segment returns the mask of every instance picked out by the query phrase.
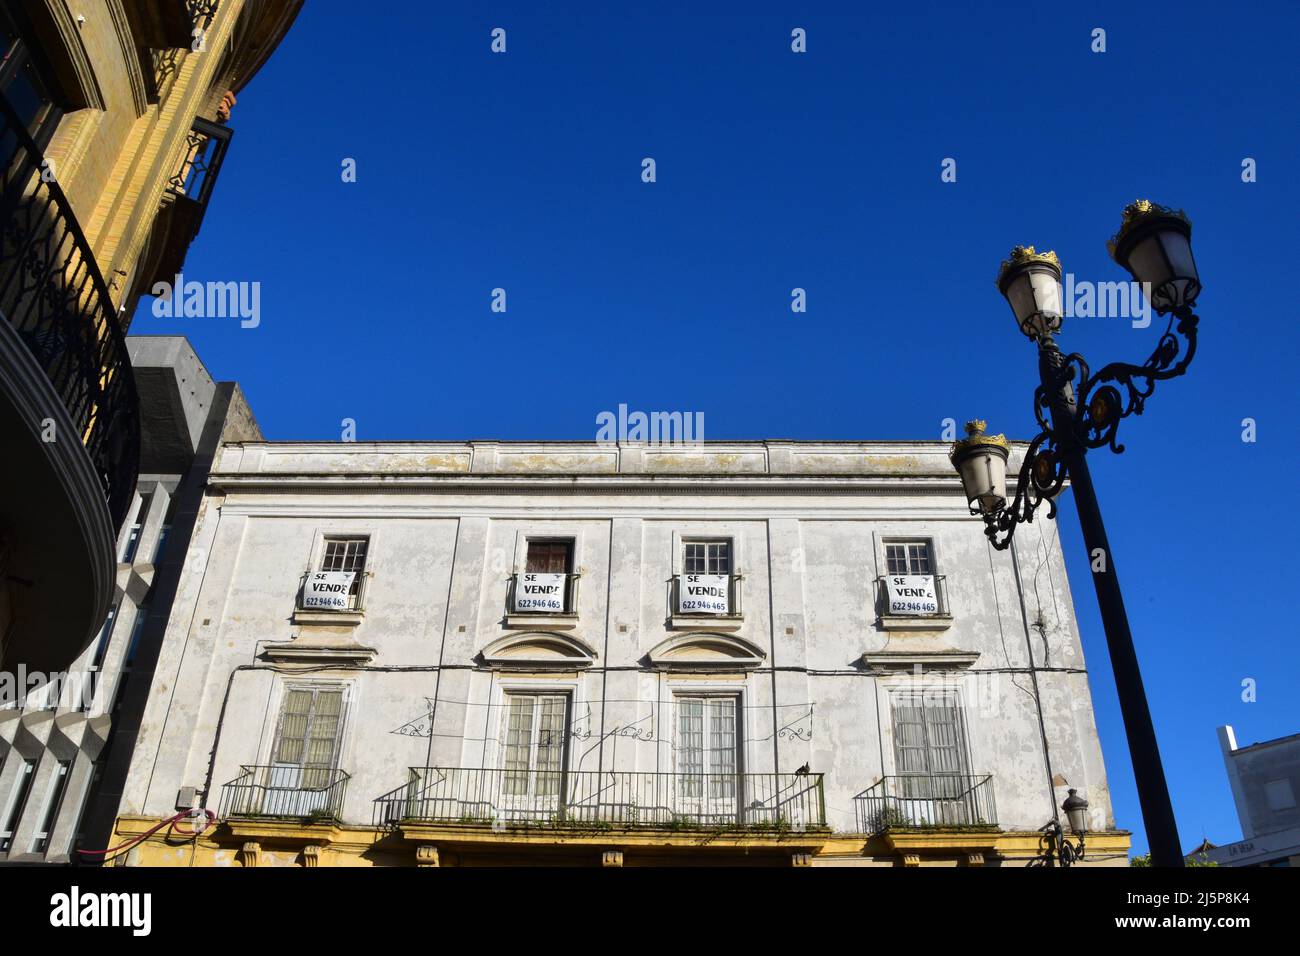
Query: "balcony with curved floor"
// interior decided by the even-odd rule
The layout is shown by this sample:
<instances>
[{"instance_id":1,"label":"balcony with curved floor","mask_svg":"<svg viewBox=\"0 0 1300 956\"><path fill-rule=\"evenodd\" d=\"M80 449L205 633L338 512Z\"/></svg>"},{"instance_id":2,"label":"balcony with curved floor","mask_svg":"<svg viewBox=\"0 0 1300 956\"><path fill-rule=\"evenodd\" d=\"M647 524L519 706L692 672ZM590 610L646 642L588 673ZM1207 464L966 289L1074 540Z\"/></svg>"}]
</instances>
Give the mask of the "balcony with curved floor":
<instances>
[{"instance_id":1,"label":"balcony with curved floor","mask_svg":"<svg viewBox=\"0 0 1300 956\"><path fill-rule=\"evenodd\" d=\"M22 662L30 670L65 670L92 638L107 614L116 567L115 537L132 499L138 470L140 434L136 388L119 318L92 253L70 205L16 111L0 93L0 448L0 587L6 588L7 621L0 621L0 662L7 670Z\"/></svg>"}]
</instances>

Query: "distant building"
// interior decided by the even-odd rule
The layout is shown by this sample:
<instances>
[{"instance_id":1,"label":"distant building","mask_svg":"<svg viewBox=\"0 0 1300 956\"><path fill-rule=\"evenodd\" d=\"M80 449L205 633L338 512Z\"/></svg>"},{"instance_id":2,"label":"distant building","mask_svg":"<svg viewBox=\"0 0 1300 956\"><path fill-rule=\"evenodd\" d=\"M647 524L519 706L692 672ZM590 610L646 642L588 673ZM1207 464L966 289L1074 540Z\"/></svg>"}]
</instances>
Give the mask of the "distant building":
<instances>
[{"instance_id":1,"label":"distant building","mask_svg":"<svg viewBox=\"0 0 1300 956\"><path fill-rule=\"evenodd\" d=\"M1217 728L1226 769L1243 836L1242 841L1209 849L1204 856L1210 861L1229 866L1300 866L1300 748L1300 733L1238 748L1232 726Z\"/></svg>"},{"instance_id":2,"label":"distant building","mask_svg":"<svg viewBox=\"0 0 1300 956\"><path fill-rule=\"evenodd\" d=\"M1050 520L1023 527L1010 551L994 551L966 504L943 442L703 442L683 447L601 442L228 442L218 451L188 548L112 839L122 866L413 866L482 864L1020 866L1043 861L1043 831L1071 787L1090 801L1086 864L1126 866L1129 833L1116 829L1060 540ZM156 825L194 806L214 811L219 821L194 840Z\"/></svg>"},{"instance_id":3,"label":"distant building","mask_svg":"<svg viewBox=\"0 0 1300 956\"><path fill-rule=\"evenodd\" d=\"M125 339L141 400L142 432L139 482L117 543L116 570L110 610L98 636L70 668L66 683L41 688L0 709L0 863L79 863L76 848L105 848L162 638L214 454L223 441L258 439L261 435L236 384L214 382L183 336L130 336Z\"/></svg>"}]
</instances>

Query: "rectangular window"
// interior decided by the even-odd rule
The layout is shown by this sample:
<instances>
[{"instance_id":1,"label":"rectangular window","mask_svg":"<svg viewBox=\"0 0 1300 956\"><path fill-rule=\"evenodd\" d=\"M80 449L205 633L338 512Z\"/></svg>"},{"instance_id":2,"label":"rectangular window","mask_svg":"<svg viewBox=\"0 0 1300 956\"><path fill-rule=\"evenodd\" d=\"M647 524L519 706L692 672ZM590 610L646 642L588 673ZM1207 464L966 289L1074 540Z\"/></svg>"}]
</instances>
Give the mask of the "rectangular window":
<instances>
[{"instance_id":1,"label":"rectangular window","mask_svg":"<svg viewBox=\"0 0 1300 956\"><path fill-rule=\"evenodd\" d=\"M325 539L325 548L320 571L353 572L354 575L349 593L349 607L355 607L365 569L369 538L362 536L356 537L331 537Z\"/></svg>"},{"instance_id":2,"label":"rectangular window","mask_svg":"<svg viewBox=\"0 0 1300 956\"><path fill-rule=\"evenodd\" d=\"M738 749L737 716L737 698L732 696L690 697L677 697L678 721L678 759L679 791L683 796L693 798L734 799Z\"/></svg>"},{"instance_id":3,"label":"rectangular window","mask_svg":"<svg viewBox=\"0 0 1300 956\"><path fill-rule=\"evenodd\" d=\"M566 574L571 572L573 541L534 541L530 540L527 545L526 572L533 573L557 573Z\"/></svg>"},{"instance_id":4,"label":"rectangular window","mask_svg":"<svg viewBox=\"0 0 1300 956\"><path fill-rule=\"evenodd\" d=\"M929 541L916 541L914 542L894 542L886 543L885 547L889 575L928 575L933 573L933 565Z\"/></svg>"},{"instance_id":5,"label":"rectangular window","mask_svg":"<svg viewBox=\"0 0 1300 956\"><path fill-rule=\"evenodd\" d=\"M8 852L11 848L15 831L24 811L34 780L37 763L36 759L26 759L19 769L19 775L11 790L0 827L0 852Z\"/></svg>"},{"instance_id":6,"label":"rectangular window","mask_svg":"<svg viewBox=\"0 0 1300 956\"><path fill-rule=\"evenodd\" d=\"M59 761L56 767L54 777L51 781L39 829L34 835L31 849L31 853L45 853L49 845L51 833L57 821L58 814L69 782L71 761Z\"/></svg>"},{"instance_id":7,"label":"rectangular window","mask_svg":"<svg viewBox=\"0 0 1300 956\"><path fill-rule=\"evenodd\" d=\"M689 542L685 543L683 570L685 574L731 574L731 542L727 540L709 541Z\"/></svg>"},{"instance_id":8,"label":"rectangular window","mask_svg":"<svg viewBox=\"0 0 1300 956\"><path fill-rule=\"evenodd\" d=\"M506 695L503 793L513 796L529 795L551 797L560 795L567 740L568 696L563 694L511 694Z\"/></svg>"},{"instance_id":9,"label":"rectangular window","mask_svg":"<svg viewBox=\"0 0 1300 956\"><path fill-rule=\"evenodd\" d=\"M276 742L272 752L272 786L318 790L328 787L332 782L337 763L343 716L343 688L335 686L323 687L294 686L288 689L283 702Z\"/></svg>"},{"instance_id":10,"label":"rectangular window","mask_svg":"<svg viewBox=\"0 0 1300 956\"><path fill-rule=\"evenodd\" d=\"M939 691L896 696L893 702L893 725L897 773L902 777L902 797L922 800L955 798L965 792L964 778L970 771L960 702L955 692Z\"/></svg>"}]
</instances>

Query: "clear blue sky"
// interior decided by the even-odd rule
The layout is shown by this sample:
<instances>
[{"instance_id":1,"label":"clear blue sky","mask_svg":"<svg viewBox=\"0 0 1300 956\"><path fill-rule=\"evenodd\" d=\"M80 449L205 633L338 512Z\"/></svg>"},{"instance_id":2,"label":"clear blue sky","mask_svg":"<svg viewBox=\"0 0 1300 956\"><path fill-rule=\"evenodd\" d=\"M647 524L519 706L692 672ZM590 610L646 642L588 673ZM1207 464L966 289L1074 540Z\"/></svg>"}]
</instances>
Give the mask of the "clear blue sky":
<instances>
[{"instance_id":1,"label":"clear blue sky","mask_svg":"<svg viewBox=\"0 0 1300 956\"><path fill-rule=\"evenodd\" d=\"M1031 437L1035 358L992 282L1000 260L1015 242L1056 249L1067 271L1096 282L1126 278L1104 251L1124 203L1141 196L1187 209L1203 281L1201 349L1188 377L1161 385L1143 417L1124 422L1125 454L1093 453L1094 474L1124 585L1185 847L1240 838L1214 728L1232 722L1243 744L1300 731L1300 671L1293 573L1296 521L1295 302L1267 303L1267 290L1295 291L1297 246L1297 8L1293 3L905 4L841 16L828 4L737 4L703 16L684 3L617 15L594 3L535 14L525 5L350 4L314 0L233 111L234 144L184 271L189 279L261 282L261 326L243 330L234 319L154 319L145 299L132 331L187 334L216 378L240 381L269 439L339 439L341 419L356 419L358 439L594 439L597 412L616 409L704 411L707 438L938 439L942 420L982 416L1017 439ZM1124 736L1076 519L1068 501L1060 518L1118 819L1145 849ZM1063 344L1095 362L1145 359L1158 333L1116 318L1067 320ZM489 53L490 30L507 29L507 54ZM792 28L808 30L808 54L790 52ZM508 313L488 310L493 287L507 289ZM791 313L790 290L807 289L808 313ZM1090 52L1092 28L1107 30L1107 53ZM1257 160L1258 183L1241 182L1242 158ZM943 158L957 159L957 183L940 182ZM642 158L656 159L658 182L641 183ZM1257 703L1242 703L1242 679L1258 680ZM1258 442L1242 443L1244 417L1258 420ZM358 182L340 180L345 157L357 160Z\"/></svg>"}]
</instances>

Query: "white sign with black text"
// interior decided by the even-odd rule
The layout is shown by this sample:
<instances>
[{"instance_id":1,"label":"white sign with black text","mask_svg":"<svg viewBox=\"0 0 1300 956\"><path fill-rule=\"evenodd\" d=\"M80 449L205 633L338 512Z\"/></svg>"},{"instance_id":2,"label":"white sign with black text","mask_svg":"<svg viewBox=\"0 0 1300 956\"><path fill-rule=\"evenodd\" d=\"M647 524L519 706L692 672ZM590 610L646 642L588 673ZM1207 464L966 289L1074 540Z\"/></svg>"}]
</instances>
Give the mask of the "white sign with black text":
<instances>
[{"instance_id":1,"label":"white sign with black text","mask_svg":"<svg viewBox=\"0 0 1300 956\"><path fill-rule=\"evenodd\" d=\"M566 575L562 573L525 573L518 580L515 598L515 610L519 612L542 612L563 613L565 609L565 592Z\"/></svg>"},{"instance_id":2,"label":"white sign with black text","mask_svg":"<svg viewBox=\"0 0 1300 956\"><path fill-rule=\"evenodd\" d=\"M349 610L349 596L356 572L324 571L310 573L304 585L302 607L306 609Z\"/></svg>"},{"instance_id":3,"label":"white sign with black text","mask_svg":"<svg viewBox=\"0 0 1300 956\"><path fill-rule=\"evenodd\" d=\"M729 596L730 577L724 574L684 574L679 578L678 597L678 613L708 613L725 615L730 613Z\"/></svg>"},{"instance_id":4,"label":"white sign with black text","mask_svg":"<svg viewBox=\"0 0 1300 956\"><path fill-rule=\"evenodd\" d=\"M938 613L939 609L935 587L934 575L888 575L887 582L889 597L889 613L901 615Z\"/></svg>"}]
</instances>

